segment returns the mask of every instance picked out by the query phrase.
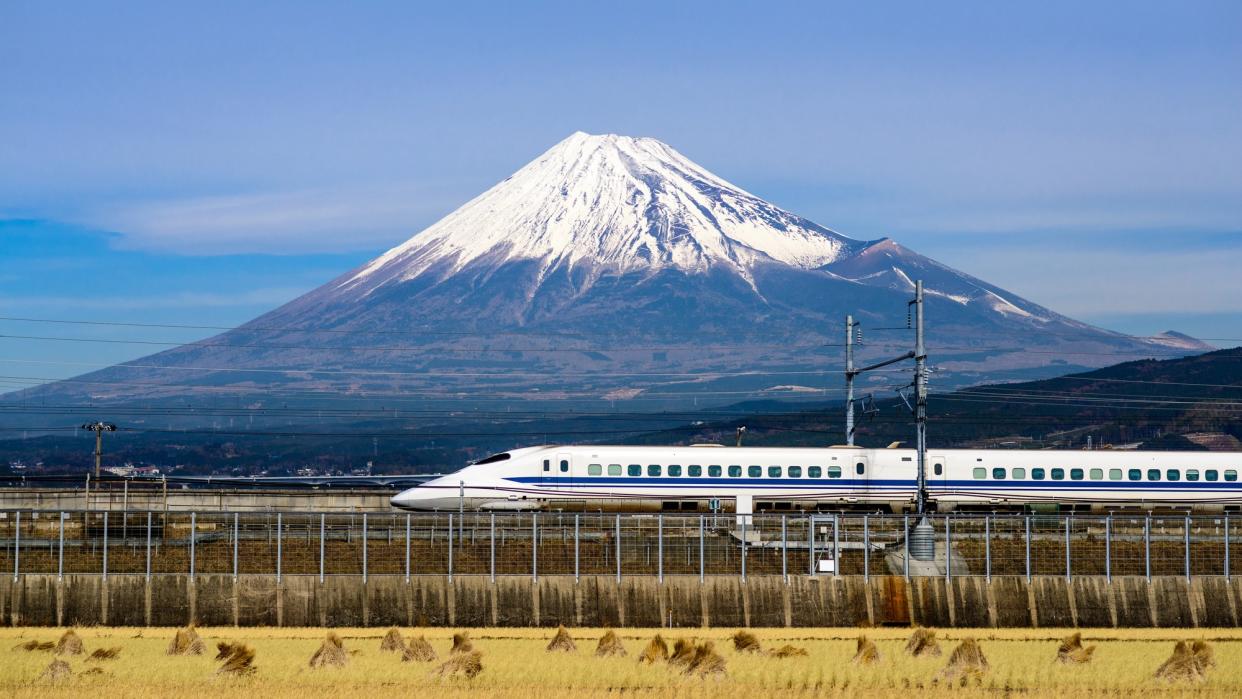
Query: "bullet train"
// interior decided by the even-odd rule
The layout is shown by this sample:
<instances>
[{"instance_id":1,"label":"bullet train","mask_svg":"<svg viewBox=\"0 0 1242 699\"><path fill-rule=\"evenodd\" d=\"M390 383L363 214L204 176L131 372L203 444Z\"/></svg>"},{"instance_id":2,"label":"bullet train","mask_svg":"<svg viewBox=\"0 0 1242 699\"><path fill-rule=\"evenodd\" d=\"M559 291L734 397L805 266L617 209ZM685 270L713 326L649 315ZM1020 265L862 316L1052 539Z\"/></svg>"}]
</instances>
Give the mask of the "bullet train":
<instances>
[{"instance_id":1,"label":"bullet train","mask_svg":"<svg viewBox=\"0 0 1242 699\"><path fill-rule=\"evenodd\" d=\"M916 496L916 453L913 449L848 447L808 448L727 447L713 444L681 447L609 446L544 446L515 449L481 459L460 470L399 493L390 501L398 508L414 510L549 510L706 511L710 506L743 514L766 510L853 509L896 512L911 511ZM1070 451L929 449L926 468L928 499L940 511L979 509L997 510L1059 505L1082 509L1116 509L1132 507L1172 507L1205 511L1236 510L1242 503L1242 452Z\"/></svg>"}]
</instances>

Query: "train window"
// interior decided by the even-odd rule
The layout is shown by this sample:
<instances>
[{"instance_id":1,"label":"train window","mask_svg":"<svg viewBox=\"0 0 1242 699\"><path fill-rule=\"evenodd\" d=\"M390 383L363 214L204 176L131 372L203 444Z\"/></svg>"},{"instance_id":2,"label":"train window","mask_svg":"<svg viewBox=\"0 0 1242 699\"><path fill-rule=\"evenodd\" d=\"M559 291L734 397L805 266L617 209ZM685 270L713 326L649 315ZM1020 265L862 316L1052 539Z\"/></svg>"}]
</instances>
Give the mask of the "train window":
<instances>
[{"instance_id":1,"label":"train window","mask_svg":"<svg viewBox=\"0 0 1242 699\"><path fill-rule=\"evenodd\" d=\"M856 474L861 475L865 474L865 462L857 462L855 468Z\"/></svg>"},{"instance_id":2,"label":"train window","mask_svg":"<svg viewBox=\"0 0 1242 699\"><path fill-rule=\"evenodd\" d=\"M1005 479L1006 475L1006 469L1002 467L992 468L992 478L997 480L1001 480Z\"/></svg>"},{"instance_id":3,"label":"train window","mask_svg":"<svg viewBox=\"0 0 1242 699\"><path fill-rule=\"evenodd\" d=\"M688 468L688 476L693 477L702 477L702 465L689 465Z\"/></svg>"},{"instance_id":4,"label":"train window","mask_svg":"<svg viewBox=\"0 0 1242 699\"><path fill-rule=\"evenodd\" d=\"M721 477L722 473L722 467L719 465L708 465L708 473L709 477L717 478Z\"/></svg>"},{"instance_id":5,"label":"train window","mask_svg":"<svg viewBox=\"0 0 1242 699\"><path fill-rule=\"evenodd\" d=\"M1207 481L1214 482L1218 480L1219 474L1217 470L1209 469L1204 472L1205 480Z\"/></svg>"},{"instance_id":6,"label":"train window","mask_svg":"<svg viewBox=\"0 0 1242 699\"><path fill-rule=\"evenodd\" d=\"M790 466L788 470L788 476L791 478L800 478L802 475L802 467L798 466Z\"/></svg>"},{"instance_id":7,"label":"train window","mask_svg":"<svg viewBox=\"0 0 1242 699\"><path fill-rule=\"evenodd\" d=\"M1090 469L1089 474L1090 479L1097 481L1103 479L1103 470L1098 468Z\"/></svg>"},{"instance_id":8,"label":"train window","mask_svg":"<svg viewBox=\"0 0 1242 699\"><path fill-rule=\"evenodd\" d=\"M1080 468L1073 468L1070 472L1071 479L1077 481L1084 479L1084 470Z\"/></svg>"},{"instance_id":9,"label":"train window","mask_svg":"<svg viewBox=\"0 0 1242 699\"><path fill-rule=\"evenodd\" d=\"M1045 468L1032 468L1031 473L1032 479L1037 480L1044 480L1046 473Z\"/></svg>"},{"instance_id":10,"label":"train window","mask_svg":"<svg viewBox=\"0 0 1242 699\"><path fill-rule=\"evenodd\" d=\"M836 465L830 465L827 470L827 474L829 478L842 478L842 470L840 466Z\"/></svg>"},{"instance_id":11,"label":"train window","mask_svg":"<svg viewBox=\"0 0 1242 699\"><path fill-rule=\"evenodd\" d=\"M1137 481L1141 480L1142 474L1141 469L1128 469L1128 480L1133 481Z\"/></svg>"},{"instance_id":12,"label":"train window","mask_svg":"<svg viewBox=\"0 0 1242 699\"><path fill-rule=\"evenodd\" d=\"M769 478L780 478L781 476L782 467L778 466L769 466L768 469L768 474L767 474Z\"/></svg>"},{"instance_id":13,"label":"train window","mask_svg":"<svg viewBox=\"0 0 1242 699\"><path fill-rule=\"evenodd\" d=\"M1017 467L1013 468L1011 474L1014 479L1026 479L1026 468Z\"/></svg>"},{"instance_id":14,"label":"train window","mask_svg":"<svg viewBox=\"0 0 1242 699\"><path fill-rule=\"evenodd\" d=\"M1237 480L1237 470L1226 470L1224 473L1224 480L1232 482Z\"/></svg>"},{"instance_id":15,"label":"train window","mask_svg":"<svg viewBox=\"0 0 1242 699\"><path fill-rule=\"evenodd\" d=\"M982 467L977 467L973 469L973 475L974 479L981 480L986 478L986 468Z\"/></svg>"},{"instance_id":16,"label":"train window","mask_svg":"<svg viewBox=\"0 0 1242 699\"><path fill-rule=\"evenodd\" d=\"M730 465L728 468L728 473L729 477L734 478L741 477L742 473L742 467L739 465Z\"/></svg>"},{"instance_id":17,"label":"train window","mask_svg":"<svg viewBox=\"0 0 1242 699\"><path fill-rule=\"evenodd\" d=\"M563 473L567 473L569 470L569 461L562 459L559 464L560 470Z\"/></svg>"},{"instance_id":18,"label":"train window","mask_svg":"<svg viewBox=\"0 0 1242 699\"><path fill-rule=\"evenodd\" d=\"M943 475L943 464L937 461L933 466L934 475L938 476Z\"/></svg>"},{"instance_id":19,"label":"train window","mask_svg":"<svg viewBox=\"0 0 1242 699\"><path fill-rule=\"evenodd\" d=\"M619 464L608 464L608 476L622 476L622 466Z\"/></svg>"},{"instance_id":20,"label":"train window","mask_svg":"<svg viewBox=\"0 0 1242 699\"><path fill-rule=\"evenodd\" d=\"M647 472L648 476L657 477L661 475L662 470L661 465L653 465L648 466Z\"/></svg>"},{"instance_id":21,"label":"train window","mask_svg":"<svg viewBox=\"0 0 1242 699\"><path fill-rule=\"evenodd\" d=\"M682 474L682 467L679 465L669 465L668 470L668 476L673 477L680 477Z\"/></svg>"},{"instance_id":22,"label":"train window","mask_svg":"<svg viewBox=\"0 0 1242 699\"><path fill-rule=\"evenodd\" d=\"M603 470L601 464L588 464L588 475L593 476L598 476L602 475Z\"/></svg>"},{"instance_id":23,"label":"train window","mask_svg":"<svg viewBox=\"0 0 1242 699\"><path fill-rule=\"evenodd\" d=\"M631 476L637 477L642 475L642 469L641 465L637 464L632 464L628 466L628 475Z\"/></svg>"},{"instance_id":24,"label":"train window","mask_svg":"<svg viewBox=\"0 0 1242 699\"><path fill-rule=\"evenodd\" d=\"M750 465L747 470L747 476L750 478L758 478L762 476L762 470L761 466L755 465Z\"/></svg>"},{"instance_id":25,"label":"train window","mask_svg":"<svg viewBox=\"0 0 1242 699\"><path fill-rule=\"evenodd\" d=\"M1200 481L1200 474L1198 470L1194 469L1188 469L1186 473L1186 481Z\"/></svg>"},{"instance_id":26,"label":"train window","mask_svg":"<svg viewBox=\"0 0 1242 699\"><path fill-rule=\"evenodd\" d=\"M549 472L550 468L551 460L547 459L543 460L543 471L545 472Z\"/></svg>"},{"instance_id":27,"label":"train window","mask_svg":"<svg viewBox=\"0 0 1242 699\"><path fill-rule=\"evenodd\" d=\"M1064 480L1065 474L1064 469L1060 468L1052 468L1051 471L1051 480Z\"/></svg>"},{"instance_id":28,"label":"train window","mask_svg":"<svg viewBox=\"0 0 1242 699\"><path fill-rule=\"evenodd\" d=\"M1147 474L1147 480L1152 481L1159 481L1161 478L1160 469L1148 469Z\"/></svg>"},{"instance_id":29,"label":"train window","mask_svg":"<svg viewBox=\"0 0 1242 699\"><path fill-rule=\"evenodd\" d=\"M1166 479L1169 481L1179 481L1181 475L1180 470L1176 469L1167 469L1166 472Z\"/></svg>"},{"instance_id":30,"label":"train window","mask_svg":"<svg viewBox=\"0 0 1242 699\"><path fill-rule=\"evenodd\" d=\"M808 478L822 478L822 468L819 466L810 466L807 470L807 474Z\"/></svg>"},{"instance_id":31,"label":"train window","mask_svg":"<svg viewBox=\"0 0 1242 699\"><path fill-rule=\"evenodd\" d=\"M1119 481L1123 479L1122 470L1120 469L1109 469L1109 480Z\"/></svg>"}]
</instances>

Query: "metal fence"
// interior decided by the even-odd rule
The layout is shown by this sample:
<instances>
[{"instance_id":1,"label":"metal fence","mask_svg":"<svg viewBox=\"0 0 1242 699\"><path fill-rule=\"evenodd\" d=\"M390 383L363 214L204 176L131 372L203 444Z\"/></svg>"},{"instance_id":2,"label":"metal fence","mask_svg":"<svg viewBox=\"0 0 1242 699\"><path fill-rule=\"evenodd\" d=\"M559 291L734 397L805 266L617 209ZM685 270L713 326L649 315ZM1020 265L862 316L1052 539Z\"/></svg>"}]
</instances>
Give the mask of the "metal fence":
<instances>
[{"instance_id":1,"label":"metal fence","mask_svg":"<svg viewBox=\"0 0 1242 699\"><path fill-rule=\"evenodd\" d=\"M1230 548L1242 533L1242 517L1125 515L937 515L929 518L935 532L937 560L931 567L909 559L906 535L916 518L908 516L805 513L736 515L568 513L367 513L79 511L0 511L0 569L13 575L220 574L402 576L637 576L860 575L1027 576L1225 576L1242 572Z\"/></svg>"}]
</instances>

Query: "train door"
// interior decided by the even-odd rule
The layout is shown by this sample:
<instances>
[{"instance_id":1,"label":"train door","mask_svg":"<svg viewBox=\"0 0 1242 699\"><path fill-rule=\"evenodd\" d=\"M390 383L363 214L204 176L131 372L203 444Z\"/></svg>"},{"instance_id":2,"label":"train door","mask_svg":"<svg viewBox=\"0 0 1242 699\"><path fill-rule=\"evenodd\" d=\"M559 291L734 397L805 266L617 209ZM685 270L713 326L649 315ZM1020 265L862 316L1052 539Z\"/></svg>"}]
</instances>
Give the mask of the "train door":
<instances>
[{"instance_id":1,"label":"train door","mask_svg":"<svg viewBox=\"0 0 1242 699\"><path fill-rule=\"evenodd\" d=\"M937 494L943 494L948 492L948 482L947 461L943 455L929 455L928 459L927 484L929 497L935 498Z\"/></svg>"},{"instance_id":2,"label":"train door","mask_svg":"<svg viewBox=\"0 0 1242 699\"><path fill-rule=\"evenodd\" d=\"M854 456L851 466L850 477L853 481L853 487L847 501L852 502L857 502L866 498L869 492L869 482L872 476L871 470L874 466L864 453L859 453Z\"/></svg>"},{"instance_id":3,"label":"train door","mask_svg":"<svg viewBox=\"0 0 1242 699\"><path fill-rule=\"evenodd\" d=\"M561 452L557 454L555 466L556 471L554 475L557 477L559 483L566 485L572 485L574 476L573 469L573 460L570 453Z\"/></svg>"}]
</instances>

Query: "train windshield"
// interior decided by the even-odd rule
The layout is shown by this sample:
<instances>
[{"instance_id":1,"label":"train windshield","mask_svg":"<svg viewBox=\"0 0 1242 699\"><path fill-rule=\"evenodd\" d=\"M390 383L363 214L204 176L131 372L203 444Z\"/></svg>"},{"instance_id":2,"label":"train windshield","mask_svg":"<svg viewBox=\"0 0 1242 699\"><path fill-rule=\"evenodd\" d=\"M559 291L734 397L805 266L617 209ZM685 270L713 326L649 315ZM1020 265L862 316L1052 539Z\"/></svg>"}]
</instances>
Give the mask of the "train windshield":
<instances>
[{"instance_id":1,"label":"train windshield","mask_svg":"<svg viewBox=\"0 0 1242 699\"><path fill-rule=\"evenodd\" d=\"M472 463L471 465L481 465L494 463L510 459L511 457L509 453L498 453Z\"/></svg>"}]
</instances>

